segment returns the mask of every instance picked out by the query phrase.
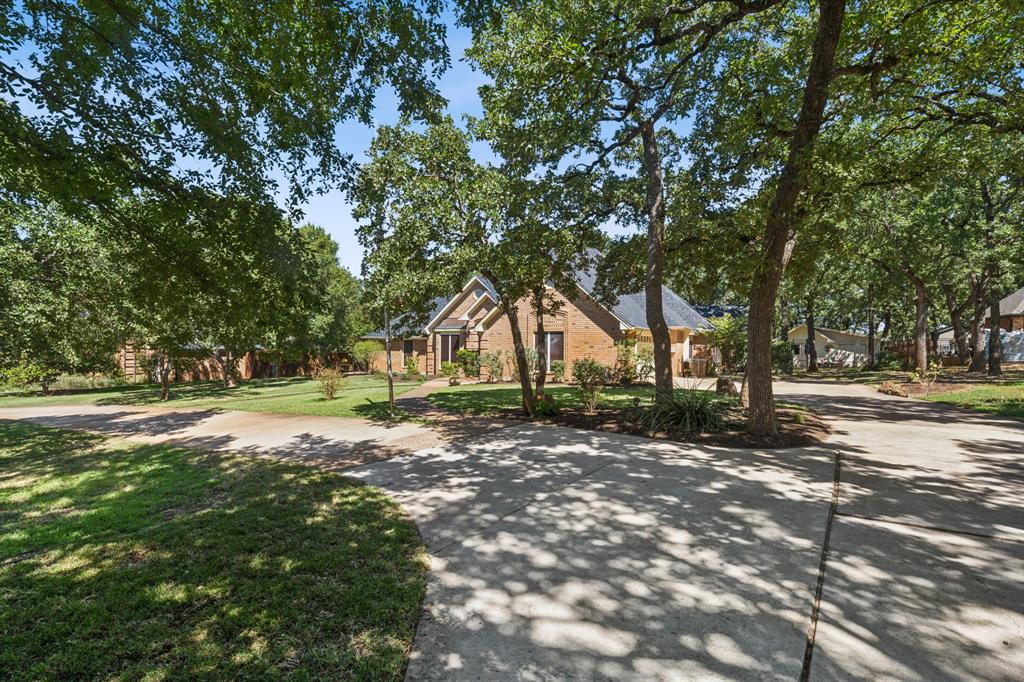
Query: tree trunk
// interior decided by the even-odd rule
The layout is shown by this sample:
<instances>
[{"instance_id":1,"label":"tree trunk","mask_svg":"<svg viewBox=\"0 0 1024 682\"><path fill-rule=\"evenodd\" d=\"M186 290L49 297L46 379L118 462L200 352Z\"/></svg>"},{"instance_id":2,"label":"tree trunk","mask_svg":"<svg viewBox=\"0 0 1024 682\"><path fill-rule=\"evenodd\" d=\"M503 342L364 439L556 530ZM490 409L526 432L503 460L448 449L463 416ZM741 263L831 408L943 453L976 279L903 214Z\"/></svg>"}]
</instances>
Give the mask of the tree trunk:
<instances>
[{"instance_id":1,"label":"tree trunk","mask_svg":"<svg viewBox=\"0 0 1024 682\"><path fill-rule=\"evenodd\" d=\"M980 281L976 285L973 293L974 299L974 315L970 325L971 331L971 340L972 352L968 372L981 372L986 370L986 357L985 348L982 342L982 331L986 306L985 302L984 287Z\"/></svg>"},{"instance_id":2,"label":"tree trunk","mask_svg":"<svg viewBox=\"0 0 1024 682\"><path fill-rule=\"evenodd\" d=\"M169 396L169 379L171 368L170 358L166 352L161 352L159 356L159 361L157 365L157 374L160 386L160 401L168 400Z\"/></svg>"},{"instance_id":3,"label":"tree trunk","mask_svg":"<svg viewBox=\"0 0 1024 682\"><path fill-rule=\"evenodd\" d=\"M235 376L234 355L232 351L225 347L224 352L224 358L220 361L223 377L223 384L225 388L237 387L238 383ZM220 359L219 354L217 359Z\"/></svg>"},{"instance_id":4,"label":"tree trunk","mask_svg":"<svg viewBox=\"0 0 1024 682\"><path fill-rule=\"evenodd\" d=\"M393 376L392 345L390 319L386 304L383 308L384 319L385 339L386 368L387 376L388 402L388 411L389 417L394 418L395 414L394 389Z\"/></svg>"},{"instance_id":5,"label":"tree trunk","mask_svg":"<svg viewBox=\"0 0 1024 682\"><path fill-rule=\"evenodd\" d=\"M1002 350L1000 329L999 325L1001 316L1000 304L999 275L999 263L993 254L995 246L994 241L995 210L987 181L983 179L981 183L981 192L987 226L985 242L986 249L990 255L987 269L988 273L989 297L989 316L988 373L991 377L1001 375Z\"/></svg>"},{"instance_id":6,"label":"tree trunk","mask_svg":"<svg viewBox=\"0 0 1024 682\"><path fill-rule=\"evenodd\" d=\"M534 293L536 309L537 323L535 345L540 346L536 348L538 356L538 375L536 379L536 388L535 395L538 400L542 399L544 392L548 367L548 363L546 355L547 348L543 318L544 316L544 288L542 287Z\"/></svg>"},{"instance_id":7,"label":"tree trunk","mask_svg":"<svg viewBox=\"0 0 1024 682\"><path fill-rule=\"evenodd\" d=\"M788 316L786 314L788 303L784 296L780 299L779 308L778 331L778 338L782 341L788 341L788 331L786 321Z\"/></svg>"},{"instance_id":8,"label":"tree trunk","mask_svg":"<svg viewBox=\"0 0 1024 682\"><path fill-rule=\"evenodd\" d=\"M874 302L871 290L869 288L868 293L868 345L867 370L873 370L876 368L876 324Z\"/></svg>"},{"instance_id":9,"label":"tree trunk","mask_svg":"<svg viewBox=\"0 0 1024 682\"><path fill-rule=\"evenodd\" d=\"M807 329L807 340L805 346L805 351L808 358L808 362L807 373L816 373L819 371L816 348L815 319L814 321L813 299L808 301L807 305L805 322Z\"/></svg>"},{"instance_id":10,"label":"tree trunk","mask_svg":"<svg viewBox=\"0 0 1024 682\"><path fill-rule=\"evenodd\" d=\"M801 109L791 138L787 160L778 181L765 227L762 255L755 269L750 292L747 371L750 399L747 430L753 434L772 435L778 432L772 387L771 336L775 300L787 260L792 251L794 231L798 219L797 202L806 182L805 168L809 160L812 145L820 130L834 65L835 53L841 34L845 8L845 0L821 0L812 56L804 87Z\"/></svg>"},{"instance_id":11,"label":"tree trunk","mask_svg":"<svg viewBox=\"0 0 1024 682\"><path fill-rule=\"evenodd\" d=\"M970 361L970 352L968 348L968 342L964 328L963 321L963 314L964 306L957 306L952 292L950 288L944 288L947 311L950 317L956 351L960 364L965 365Z\"/></svg>"},{"instance_id":12,"label":"tree trunk","mask_svg":"<svg viewBox=\"0 0 1024 682\"><path fill-rule=\"evenodd\" d=\"M523 409L527 416L534 417L536 402L521 330L519 324L518 311L513 301L510 306L506 297L502 297L503 304L510 324L517 370L522 391ZM494 283L494 278L488 277Z\"/></svg>"},{"instance_id":13,"label":"tree trunk","mask_svg":"<svg viewBox=\"0 0 1024 682\"><path fill-rule=\"evenodd\" d=\"M647 188L644 211L648 221L645 287L646 309L646 318L653 342L655 371L655 402L671 398L673 390L671 347L670 333L664 315L662 297L664 260L663 247L665 221L664 182L661 161L653 122L645 121L641 124L641 134L643 145L643 166L647 181Z\"/></svg>"},{"instance_id":14,"label":"tree trunk","mask_svg":"<svg viewBox=\"0 0 1024 682\"><path fill-rule=\"evenodd\" d=\"M990 278L991 285L990 294L990 303L988 355L988 375L993 376L999 376L1002 372L1001 364L1002 360L1001 332L1000 321L1001 314L1000 305L1000 291L997 284L997 271L994 270Z\"/></svg>"},{"instance_id":15,"label":"tree trunk","mask_svg":"<svg viewBox=\"0 0 1024 682\"><path fill-rule=\"evenodd\" d=\"M915 288L915 367L922 376L928 369L928 315L929 309L927 292L923 280L910 270L907 274Z\"/></svg>"}]
</instances>

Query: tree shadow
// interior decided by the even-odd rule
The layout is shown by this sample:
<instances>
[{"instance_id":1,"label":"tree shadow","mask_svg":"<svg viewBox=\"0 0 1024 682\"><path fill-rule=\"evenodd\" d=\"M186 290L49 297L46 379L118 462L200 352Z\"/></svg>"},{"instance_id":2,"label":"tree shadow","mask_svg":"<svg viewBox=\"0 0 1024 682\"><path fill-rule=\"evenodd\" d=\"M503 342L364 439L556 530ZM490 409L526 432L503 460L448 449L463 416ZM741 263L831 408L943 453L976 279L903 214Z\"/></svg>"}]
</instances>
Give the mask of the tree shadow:
<instances>
[{"instance_id":1,"label":"tree shadow","mask_svg":"<svg viewBox=\"0 0 1024 682\"><path fill-rule=\"evenodd\" d=\"M3 475L23 482L18 494L0 508L0 593L4 593L4 647L0 654L0 678L205 677L223 679L278 677L285 671L298 676L317 676L327 669L337 678L400 677L413 632L423 589L423 567L417 530L382 493L325 472L221 454L149 446L97 449L103 437L0 423L0 439L5 443Z\"/></svg>"}]
</instances>

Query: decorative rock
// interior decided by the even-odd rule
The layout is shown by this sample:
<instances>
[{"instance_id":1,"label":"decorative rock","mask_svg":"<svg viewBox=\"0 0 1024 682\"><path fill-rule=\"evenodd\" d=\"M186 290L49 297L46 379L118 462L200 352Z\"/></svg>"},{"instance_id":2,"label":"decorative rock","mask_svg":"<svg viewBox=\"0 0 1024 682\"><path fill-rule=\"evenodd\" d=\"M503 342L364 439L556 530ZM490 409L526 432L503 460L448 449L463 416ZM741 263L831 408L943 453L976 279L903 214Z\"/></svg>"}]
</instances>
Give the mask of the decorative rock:
<instances>
[{"instance_id":1,"label":"decorative rock","mask_svg":"<svg viewBox=\"0 0 1024 682\"><path fill-rule=\"evenodd\" d=\"M738 396L739 394L731 377L725 376L719 376L716 381L716 387L715 389L717 394L729 396Z\"/></svg>"}]
</instances>

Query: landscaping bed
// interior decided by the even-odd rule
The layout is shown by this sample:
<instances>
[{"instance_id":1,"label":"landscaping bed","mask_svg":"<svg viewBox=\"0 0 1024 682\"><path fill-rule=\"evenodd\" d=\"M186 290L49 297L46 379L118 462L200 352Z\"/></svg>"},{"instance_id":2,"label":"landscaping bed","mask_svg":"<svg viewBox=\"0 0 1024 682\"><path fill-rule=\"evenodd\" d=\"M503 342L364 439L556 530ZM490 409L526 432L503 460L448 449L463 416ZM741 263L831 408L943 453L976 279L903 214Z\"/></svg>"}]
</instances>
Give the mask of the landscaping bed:
<instances>
[{"instance_id":1,"label":"landscaping bed","mask_svg":"<svg viewBox=\"0 0 1024 682\"><path fill-rule=\"evenodd\" d=\"M429 400L438 407L465 414L488 415L497 417L624 434L671 441L705 444L726 447L760 447L783 448L811 446L823 442L831 435L827 423L813 412L794 404L785 404L778 407L780 434L770 437L754 436L745 432L746 415L736 399L716 396L714 400L722 403L723 427L713 432L691 433L661 430L651 431L638 419L637 408L653 401L653 388L649 386L609 387L601 392L596 410L590 414L583 409L575 388L564 386L549 388L547 394L553 397L558 406L558 414L531 418L524 415L520 406L521 395L520 388L489 384L476 385L444 389L430 394Z\"/></svg>"},{"instance_id":2,"label":"landscaping bed","mask_svg":"<svg viewBox=\"0 0 1024 682\"><path fill-rule=\"evenodd\" d=\"M329 472L267 460L137 444L15 422L0 421L0 628L0 679L353 679L400 680L405 669L425 589L426 553L415 526L398 506L380 490Z\"/></svg>"}]
</instances>

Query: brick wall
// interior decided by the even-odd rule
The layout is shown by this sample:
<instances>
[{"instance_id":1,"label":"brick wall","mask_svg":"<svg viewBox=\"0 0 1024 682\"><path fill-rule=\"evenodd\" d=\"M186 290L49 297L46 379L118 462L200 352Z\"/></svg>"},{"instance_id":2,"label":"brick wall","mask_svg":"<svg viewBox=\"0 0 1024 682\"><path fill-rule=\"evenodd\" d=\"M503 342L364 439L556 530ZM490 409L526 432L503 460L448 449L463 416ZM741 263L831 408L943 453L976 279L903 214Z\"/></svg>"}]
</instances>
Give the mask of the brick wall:
<instances>
[{"instance_id":1,"label":"brick wall","mask_svg":"<svg viewBox=\"0 0 1024 682\"><path fill-rule=\"evenodd\" d=\"M555 299L561 303L560 309L553 314L544 315L544 331L564 333L564 361L566 365L566 381L571 380L571 370L574 360L585 358L591 358L608 365L613 365L616 358L614 342L624 338L617 319L589 298L580 296L570 300L560 292L555 292ZM481 339L481 350L511 352L513 348L511 329L508 317L502 314L484 333ZM517 308L524 343L532 345L537 328L536 314L528 300L524 299L518 303ZM504 378L511 378L506 368Z\"/></svg>"}]
</instances>

